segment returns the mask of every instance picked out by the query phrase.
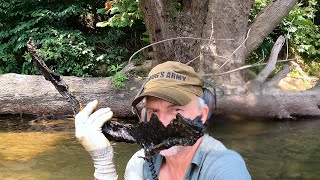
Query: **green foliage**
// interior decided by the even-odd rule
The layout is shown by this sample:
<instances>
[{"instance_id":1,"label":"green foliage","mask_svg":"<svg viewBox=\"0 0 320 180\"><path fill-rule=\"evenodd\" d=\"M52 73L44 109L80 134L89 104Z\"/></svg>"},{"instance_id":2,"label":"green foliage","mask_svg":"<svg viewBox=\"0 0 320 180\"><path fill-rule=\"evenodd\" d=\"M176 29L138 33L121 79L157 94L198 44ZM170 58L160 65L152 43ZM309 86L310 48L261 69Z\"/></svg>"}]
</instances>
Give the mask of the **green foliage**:
<instances>
[{"instance_id":1,"label":"green foliage","mask_svg":"<svg viewBox=\"0 0 320 180\"><path fill-rule=\"evenodd\" d=\"M93 35L87 39L91 46L96 47L96 54L94 63L90 65L92 70L91 74L98 76L108 76L113 75L116 71L109 71L108 68L109 67L122 62L126 61L132 52L128 48L135 43L131 44L130 39L133 39L133 37L122 31L117 29L111 29L102 36Z\"/></svg>"},{"instance_id":2,"label":"green foliage","mask_svg":"<svg viewBox=\"0 0 320 180\"><path fill-rule=\"evenodd\" d=\"M113 65L108 68L108 71L111 72L116 72L120 70L121 70L121 68L125 65L123 64L115 64L117 65Z\"/></svg>"},{"instance_id":3,"label":"green foliage","mask_svg":"<svg viewBox=\"0 0 320 180\"><path fill-rule=\"evenodd\" d=\"M299 2L284 20L279 27L281 31L289 33L290 37L290 42L294 50L299 54L307 59L316 59L320 60L320 27L314 23L315 14L317 10L316 8L317 4L317 0L309 0L306 4Z\"/></svg>"},{"instance_id":4,"label":"green foliage","mask_svg":"<svg viewBox=\"0 0 320 180\"><path fill-rule=\"evenodd\" d=\"M0 2L0 73L8 73L10 72L28 74L36 74L37 72L32 63L29 53L27 52L26 43L31 36L41 45L38 49L39 54L45 61L48 66L54 71L63 75L86 76L110 76L117 73L106 69L114 64L120 64L126 61L131 53L141 45L140 35L139 32L132 33L133 29L106 28L102 29L97 29L94 25L99 19L103 18L95 14L98 8L102 6L105 1L92 1L86 0L82 1L44 0L32 0L28 1L20 0L4 0ZM146 30L143 28L139 27L141 34Z\"/></svg>"},{"instance_id":5,"label":"green foliage","mask_svg":"<svg viewBox=\"0 0 320 180\"><path fill-rule=\"evenodd\" d=\"M149 44L151 43L151 39L149 34L147 31L143 33L141 39L143 41Z\"/></svg>"},{"instance_id":6,"label":"green foliage","mask_svg":"<svg viewBox=\"0 0 320 180\"><path fill-rule=\"evenodd\" d=\"M125 85L124 81L128 79L128 77L124 74L121 72L117 72L116 74L108 78L111 80L112 84L115 88L121 88L125 86Z\"/></svg>"},{"instance_id":7,"label":"green foliage","mask_svg":"<svg viewBox=\"0 0 320 180\"><path fill-rule=\"evenodd\" d=\"M174 7L176 11L182 11L182 5L180 1L182 0L173 0L173 2L172 2Z\"/></svg>"},{"instance_id":8,"label":"green foliage","mask_svg":"<svg viewBox=\"0 0 320 180\"><path fill-rule=\"evenodd\" d=\"M126 27L126 28L130 27L130 28L134 29L134 34L137 35L135 39L135 40L139 39L140 43L134 42L134 44L141 44L143 47L146 43L150 43L150 37L148 33L145 29L145 27L142 21L142 15L138 5L138 0L114 0L112 1L107 1L105 5L105 8L101 8L97 10L97 13L103 15L107 17L107 21L98 22L96 25L98 27L115 27L122 28ZM140 62L144 60L141 56L134 58L133 62ZM121 74L118 76L121 77ZM120 86L121 88L121 84L120 82Z\"/></svg>"},{"instance_id":9,"label":"green foliage","mask_svg":"<svg viewBox=\"0 0 320 180\"><path fill-rule=\"evenodd\" d=\"M266 57L268 57L275 41L279 35L289 35L289 48L291 55L298 55L302 57L311 65L312 61L320 61L320 26L314 23L314 19L319 18L320 17L316 17L316 13L320 10L320 3L316 0L310 0L308 1L304 0L296 4L289 14L278 26L264 41L258 49L247 59L247 63L251 63L257 62ZM256 0L255 4L251 10L250 21L252 21L263 8L266 7L271 0ZM260 71L259 67L251 69L256 72ZM310 74L314 74L314 72L309 71ZM310 70L313 68L307 68Z\"/></svg>"},{"instance_id":10,"label":"green foliage","mask_svg":"<svg viewBox=\"0 0 320 180\"><path fill-rule=\"evenodd\" d=\"M110 72L114 72L115 74L112 76L108 78L111 80L112 84L115 88L121 88L125 86L125 80L129 79L128 78L126 75L119 71L124 65L125 64L119 64L121 65L116 64L118 65L113 65L108 68L109 73Z\"/></svg>"},{"instance_id":11,"label":"green foliage","mask_svg":"<svg viewBox=\"0 0 320 180\"><path fill-rule=\"evenodd\" d=\"M99 27L104 27L108 26L115 27L125 27L130 26L130 27L136 22L134 21L140 20L142 19L142 15L140 10L138 6L138 0L112 0L114 1L110 2L112 5L110 9L106 8L102 8L97 10L97 13L108 15L112 16L106 21L101 22L97 23L98 28Z\"/></svg>"},{"instance_id":12,"label":"green foliage","mask_svg":"<svg viewBox=\"0 0 320 180\"><path fill-rule=\"evenodd\" d=\"M0 3L0 22L1 26L0 35L1 40L0 49L0 65L3 72L10 72L25 73L20 71L21 67L26 71L24 72L33 71L27 67L29 62L24 63L24 53L26 50L26 41L32 36L41 39L57 38L59 32L53 27L58 23L68 18L73 14L78 14L83 11L72 5L64 8L50 9L45 9L44 4L39 1L13 1L5 0ZM64 22L61 26L66 25Z\"/></svg>"},{"instance_id":13,"label":"green foliage","mask_svg":"<svg viewBox=\"0 0 320 180\"><path fill-rule=\"evenodd\" d=\"M311 76L315 76L319 78L320 78L320 62L313 61L309 63L308 63L307 67L304 68L308 68L306 70Z\"/></svg>"}]
</instances>

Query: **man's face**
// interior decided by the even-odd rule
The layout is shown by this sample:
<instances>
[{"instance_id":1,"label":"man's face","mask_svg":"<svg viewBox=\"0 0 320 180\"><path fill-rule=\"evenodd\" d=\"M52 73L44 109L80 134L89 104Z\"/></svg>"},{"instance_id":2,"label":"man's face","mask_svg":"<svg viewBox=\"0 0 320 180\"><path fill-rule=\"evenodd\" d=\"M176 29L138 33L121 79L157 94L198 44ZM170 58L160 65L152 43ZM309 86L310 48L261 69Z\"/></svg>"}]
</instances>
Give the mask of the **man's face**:
<instances>
[{"instance_id":1,"label":"man's face","mask_svg":"<svg viewBox=\"0 0 320 180\"><path fill-rule=\"evenodd\" d=\"M197 100L196 96L194 96L193 100L189 103L187 105L183 106L176 105L164 100L158 98L152 97L147 97L146 106L147 116L147 120L149 121L152 114L156 114L161 122L162 122L164 126L166 126L170 123L172 119L176 118L176 114L179 113L186 118L190 119L194 119L199 115L203 116L202 117L202 124L203 122L204 124L208 114L208 108L205 104L205 107L201 108L199 103ZM164 156L173 156L179 153L188 149L188 147L182 146L174 146L170 148L165 150L160 151L160 154Z\"/></svg>"},{"instance_id":2,"label":"man's face","mask_svg":"<svg viewBox=\"0 0 320 180\"><path fill-rule=\"evenodd\" d=\"M176 118L176 114L179 113L186 118L193 119L198 115L202 115L203 117L201 118L206 119L207 113L207 107L200 109L200 106L198 101L197 100L196 96L194 96L193 100L189 103L186 105L182 106L173 104L167 101L154 97L147 97L146 105L147 117L148 121L149 121L152 114L158 115L159 120L164 124L162 125L166 126L170 123L172 119Z\"/></svg>"}]
</instances>

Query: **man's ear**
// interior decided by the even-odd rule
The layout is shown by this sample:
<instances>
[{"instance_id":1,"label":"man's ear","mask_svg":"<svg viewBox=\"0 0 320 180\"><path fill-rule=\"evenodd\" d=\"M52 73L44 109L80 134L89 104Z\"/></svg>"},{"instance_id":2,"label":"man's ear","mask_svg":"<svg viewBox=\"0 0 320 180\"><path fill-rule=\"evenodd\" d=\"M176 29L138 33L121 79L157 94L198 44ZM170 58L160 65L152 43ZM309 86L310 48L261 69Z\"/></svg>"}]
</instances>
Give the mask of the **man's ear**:
<instances>
[{"instance_id":1,"label":"man's ear","mask_svg":"<svg viewBox=\"0 0 320 180\"><path fill-rule=\"evenodd\" d=\"M208 117L209 113L209 108L206 104L203 109L201 111L201 120L204 125Z\"/></svg>"}]
</instances>

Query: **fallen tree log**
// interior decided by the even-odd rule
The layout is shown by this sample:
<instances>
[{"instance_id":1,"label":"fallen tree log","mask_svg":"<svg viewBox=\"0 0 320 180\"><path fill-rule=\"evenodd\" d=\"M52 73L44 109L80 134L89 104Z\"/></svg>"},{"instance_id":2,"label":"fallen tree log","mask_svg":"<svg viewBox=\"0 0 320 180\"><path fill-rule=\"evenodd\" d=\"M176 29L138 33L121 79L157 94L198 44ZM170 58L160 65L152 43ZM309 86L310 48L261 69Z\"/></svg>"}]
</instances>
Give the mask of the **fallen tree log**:
<instances>
[{"instance_id":1,"label":"fallen tree log","mask_svg":"<svg viewBox=\"0 0 320 180\"><path fill-rule=\"evenodd\" d=\"M248 90L240 92L238 87L230 88L232 87L224 88L225 95L217 101L218 110L213 113L216 114L239 115L263 117L291 118L295 116L320 116L320 87L316 86L311 89L303 91L293 91L279 90L278 88L269 86L258 92ZM0 114L21 114L44 115L72 115L73 111L70 103L65 100L50 82L45 80L43 76L31 75L22 75L10 73L8 74L0 75ZM143 79L130 79L127 83L126 88L120 89L116 89L111 86L110 81L106 78L90 78L68 77L63 77L65 81L69 86L73 93L79 100L84 105L90 101L96 99L100 102L99 107L110 107L113 111L115 117L133 117L134 115L131 111L131 103L142 83Z\"/></svg>"},{"instance_id":2,"label":"fallen tree log","mask_svg":"<svg viewBox=\"0 0 320 180\"><path fill-rule=\"evenodd\" d=\"M131 102L142 85L143 78L138 79L132 78L128 81L125 88L119 89L113 88L108 78L92 78L64 77L64 82L60 76L56 80L50 76L56 76L49 68L42 73L51 83L42 76L29 75L9 74L0 75L0 114L22 114L45 115L73 115L74 111L72 99L76 99L76 104L80 104L84 105L93 100L96 99L100 102L99 107L110 107L114 113L114 117L133 117L134 115L131 110ZM295 116L320 116L320 90L319 81L313 88L302 91L287 91L276 88L280 81L290 72L291 68L286 65L271 79L268 78L275 69L279 52L285 41L284 37L280 36L274 45L266 67L252 80L245 84L241 84L233 87L221 87L225 94L222 98L217 100L217 104L218 110L211 109L213 114L238 115L261 117L292 118ZM44 63L40 60L40 67L47 68ZM64 97L67 90L71 98ZM34 50L35 60L40 59ZM64 88L61 93L60 85Z\"/></svg>"},{"instance_id":3,"label":"fallen tree log","mask_svg":"<svg viewBox=\"0 0 320 180\"><path fill-rule=\"evenodd\" d=\"M73 111L70 103L66 101L66 99L60 95L53 85L42 76L32 75L23 75L10 73L8 74L0 75L0 114L17 114L48 115L73 115ZM98 107L111 107L116 117L132 117L133 115L131 111L131 103L140 86L139 81L132 80L128 82L126 88L120 89L116 89L111 86L111 82L106 78L90 78L68 77L63 77L63 78L73 93L81 103L85 105L90 101L96 99L100 102Z\"/></svg>"},{"instance_id":4,"label":"fallen tree log","mask_svg":"<svg viewBox=\"0 0 320 180\"><path fill-rule=\"evenodd\" d=\"M297 116L320 116L320 89L312 89L304 91L292 91L273 89L269 89L268 91L262 94L256 94L251 92L246 95L228 95L224 97L222 102L218 103L219 109L223 110L223 114L232 114L257 117L267 117L283 119L289 119L293 118Z\"/></svg>"}]
</instances>

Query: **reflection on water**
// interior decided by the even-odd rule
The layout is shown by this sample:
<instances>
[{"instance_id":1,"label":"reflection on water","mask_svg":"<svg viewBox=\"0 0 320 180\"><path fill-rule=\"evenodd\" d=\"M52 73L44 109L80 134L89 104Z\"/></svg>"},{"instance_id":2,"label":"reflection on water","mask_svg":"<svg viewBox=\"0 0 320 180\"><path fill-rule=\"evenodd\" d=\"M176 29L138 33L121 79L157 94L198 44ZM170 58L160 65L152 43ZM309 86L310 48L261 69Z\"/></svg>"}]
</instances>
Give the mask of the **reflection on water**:
<instances>
[{"instance_id":1,"label":"reflection on water","mask_svg":"<svg viewBox=\"0 0 320 180\"><path fill-rule=\"evenodd\" d=\"M320 125L320 119L316 119L312 120L307 120L280 122L272 121L250 121L234 123L219 123L211 125L210 130L215 137L223 142L229 147L239 152L244 157L248 167L254 179L319 179L320 175L320 144L319 137L320 133L319 129Z\"/></svg>"},{"instance_id":2,"label":"reflection on water","mask_svg":"<svg viewBox=\"0 0 320 180\"><path fill-rule=\"evenodd\" d=\"M2 147L6 147L1 150L1 154L4 156L4 160L27 162L46 152L50 152L55 150L55 144L65 139L64 137L66 133L53 134L49 133L44 134L40 132L26 132L14 133L9 132L9 133L0 133L1 138L0 143ZM28 140L33 139L32 142Z\"/></svg>"},{"instance_id":3,"label":"reflection on water","mask_svg":"<svg viewBox=\"0 0 320 180\"><path fill-rule=\"evenodd\" d=\"M81 147L79 147L77 142L72 137L73 134L69 132L13 132L0 133L0 179L60 179L67 178L75 179L84 175L83 170L90 174L91 167L85 162L91 160L83 154ZM87 179L91 177L87 175ZM88 168L81 168L85 166Z\"/></svg>"},{"instance_id":4,"label":"reflection on water","mask_svg":"<svg viewBox=\"0 0 320 180\"><path fill-rule=\"evenodd\" d=\"M319 135L320 119L316 120L307 120L280 122L274 121L261 120L215 121L211 122L208 128L209 133L217 139L221 140L226 146L239 152L244 158L246 162L253 179L318 179L320 176L320 146ZM57 120L35 121L24 120L18 117L13 118L11 117L0 116L0 179L8 180L15 179L31 180L36 179L46 180L53 179L92 179L93 167L91 160L89 156L77 141L74 136L73 120ZM135 151L139 149L138 145L122 143L113 143L115 154L116 167L121 180L122 179L126 163Z\"/></svg>"},{"instance_id":5,"label":"reflection on water","mask_svg":"<svg viewBox=\"0 0 320 180\"><path fill-rule=\"evenodd\" d=\"M0 180L35 180L33 179L47 180L65 179L72 180L92 180L93 166L89 155L78 142L74 136L74 131L73 120L42 120L36 121L22 120L18 117L8 117L0 116ZM125 166L133 153L139 149L138 145L122 143L112 143L115 153L116 167L119 174L123 177Z\"/></svg>"}]
</instances>

